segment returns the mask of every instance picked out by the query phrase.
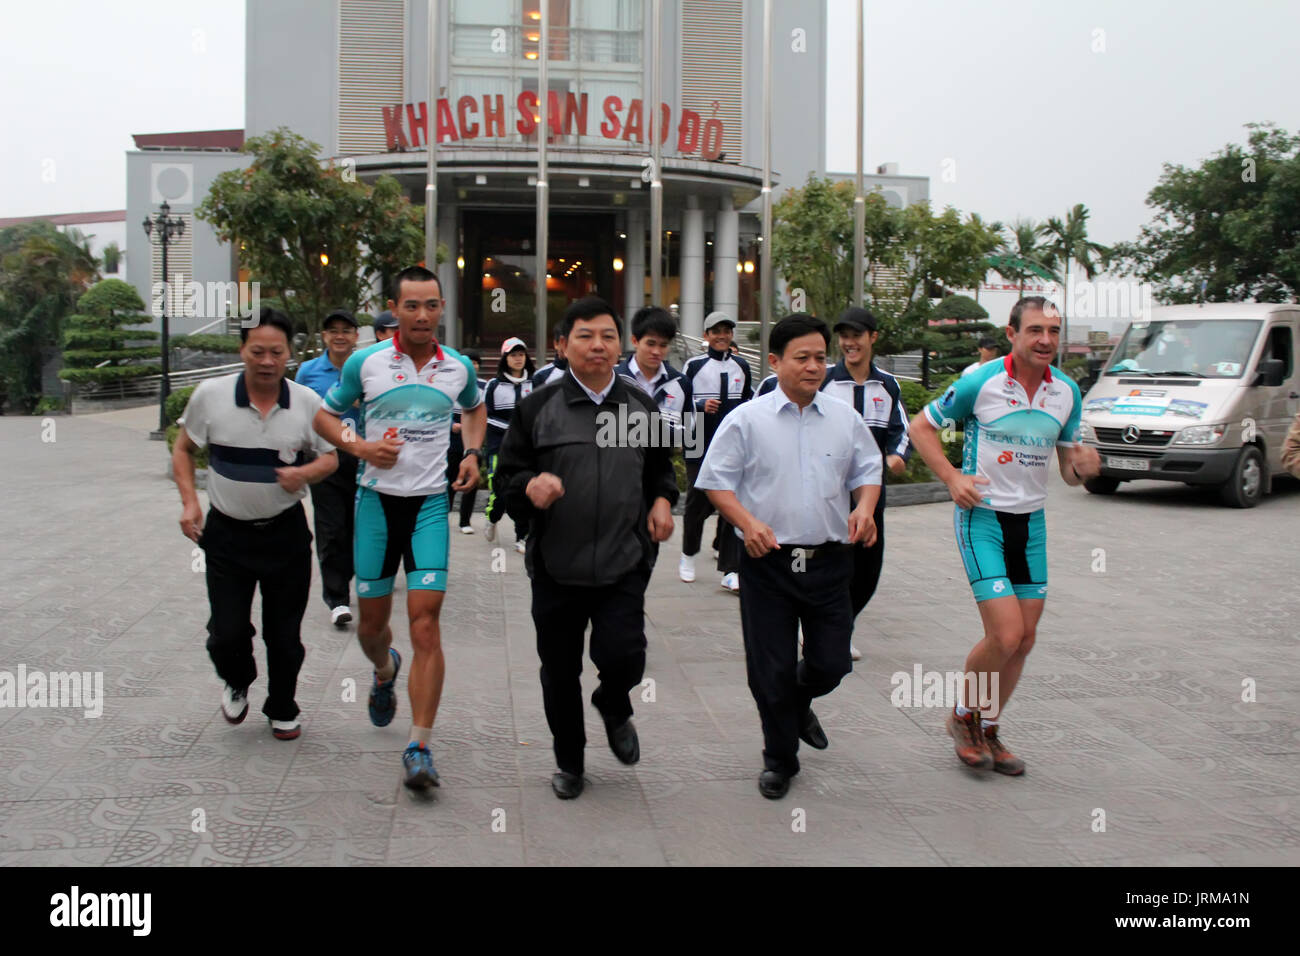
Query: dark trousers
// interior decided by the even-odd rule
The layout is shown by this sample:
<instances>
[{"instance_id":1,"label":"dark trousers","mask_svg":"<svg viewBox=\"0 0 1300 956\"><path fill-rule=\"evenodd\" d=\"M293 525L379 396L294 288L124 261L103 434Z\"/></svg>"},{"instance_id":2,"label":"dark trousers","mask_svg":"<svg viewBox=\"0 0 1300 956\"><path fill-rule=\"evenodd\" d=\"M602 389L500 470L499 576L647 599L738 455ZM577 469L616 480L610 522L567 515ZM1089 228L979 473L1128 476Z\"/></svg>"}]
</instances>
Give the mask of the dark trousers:
<instances>
[{"instance_id":1,"label":"dark trousers","mask_svg":"<svg viewBox=\"0 0 1300 956\"><path fill-rule=\"evenodd\" d=\"M764 736L764 767L792 775L800 770L797 754L801 721L813 698L830 693L852 669L849 647L853 621L849 593L854 561L846 546L799 561L791 546L784 546L759 559L742 552L740 563L740 606L749 686L758 707ZM798 660L798 625L803 624L803 661Z\"/></svg>"},{"instance_id":2,"label":"dark trousers","mask_svg":"<svg viewBox=\"0 0 1300 956\"><path fill-rule=\"evenodd\" d=\"M262 712L272 720L292 720L301 712L295 700L296 680L305 655L300 635L301 622L307 604L311 577L311 536L302 504L298 504L266 522L238 521L210 508L199 545L205 550L206 578L210 607L206 648L220 678L235 689L247 689L258 675L252 642L256 631L250 621L254 588L260 586L263 606L262 627L267 657L268 695Z\"/></svg>"},{"instance_id":3,"label":"dark trousers","mask_svg":"<svg viewBox=\"0 0 1300 956\"><path fill-rule=\"evenodd\" d=\"M558 769L579 775L584 771L585 721L580 679L586 626L591 623L590 657L597 668L599 684L591 699L606 722L620 724L633 714L629 693L642 681L646 658L643 607L650 569L645 564L606 586L592 587L560 584L546 574L538 551L535 557L532 584L532 614L536 629L544 706Z\"/></svg>"},{"instance_id":4,"label":"dark trousers","mask_svg":"<svg viewBox=\"0 0 1300 956\"><path fill-rule=\"evenodd\" d=\"M493 524L499 521L505 516L504 488L499 488L496 473L500 447L504 439L504 432L499 432L494 435L490 433L485 442L485 451L489 467L488 481L489 497L485 512L486 519ZM524 540L530 532L530 523L527 519L521 520L515 519L514 524L516 540Z\"/></svg>"},{"instance_id":5,"label":"dark trousers","mask_svg":"<svg viewBox=\"0 0 1300 956\"><path fill-rule=\"evenodd\" d=\"M874 544L867 548L856 545L853 549L853 575L851 589L852 612L854 620L870 601L876 590L882 569L885 541L884 504L883 495L874 512L874 519L877 529L877 538Z\"/></svg>"},{"instance_id":6,"label":"dark trousers","mask_svg":"<svg viewBox=\"0 0 1300 956\"><path fill-rule=\"evenodd\" d=\"M452 431L446 476L447 483L448 513L452 511L456 492L451 488L458 478L462 460L464 456L464 447L460 433ZM461 494L461 502L459 511L460 527L470 526L477 493L477 487Z\"/></svg>"},{"instance_id":7,"label":"dark trousers","mask_svg":"<svg viewBox=\"0 0 1300 956\"><path fill-rule=\"evenodd\" d=\"M702 463L702 458L691 459L686 460L689 488L684 508L682 550L683 555L692 556L700 552L704 523L714 511L705 491L694 486ZM724 574L739 570L743 542L735 535L733 527L719 513L715 540L718 551L717 569Z\"/></svg>"},{"instance_id":8,"label":"dark trousers","mask_svg":"<svg viewBox=\"0 0 1300 956\"><path fill-rule=\"evenodd\" d=\"M355 502L357 489L354 464L356 459L347 454L352 466L345 463L344 452L339 452L340 460L339 470L331 477L310 487L314 510L316 550L322 578L322 597L327 607L348 606L350 602L350 584L354 574L353 555L353 541L355 517Z\"/></svg>"}]
</instances>

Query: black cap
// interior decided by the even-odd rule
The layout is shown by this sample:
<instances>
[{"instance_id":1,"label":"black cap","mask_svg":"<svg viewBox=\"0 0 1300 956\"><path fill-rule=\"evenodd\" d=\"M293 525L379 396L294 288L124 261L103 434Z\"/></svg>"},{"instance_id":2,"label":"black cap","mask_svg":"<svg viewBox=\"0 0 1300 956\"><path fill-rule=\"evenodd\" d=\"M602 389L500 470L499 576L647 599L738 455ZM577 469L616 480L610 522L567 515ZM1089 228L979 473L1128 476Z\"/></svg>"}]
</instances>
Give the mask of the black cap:
<instances>
[{"instance_id":1,"label":"black cap","mask_svg":"<svg viewBox=\"0 0 1300 956\"><path fill-rule=\"evenodd\" d=\"M340 308L332 311L327 315L322 323L322 328L326 327L333 319L341 319L345 321L355 328L359 327L359 324L353 313L345 309Z\"/></svg>"},{"instance_id":2,"label":"black cap","mask_svg":"<svg viewBox=\"0 0 1300 956\"><path fill-rule=\"evenodd\" d=\"M374 320L373 327L377 329L390 328L398 328L398 323L393 313L389 310L383 310Z\"/></svg>"},{"instance_id":3,"label":"black cap","mask_svg":"<svg viewBox=\"0 0 1300 956\"><path fill-rule=\"evenodd\" d=\"M873 314L867 309L858 307L850 307L842 313L834 326L833 331L837 332L842 328L848 328L856 332L877 331L877 321Z\"/></svg>"}]
</instances>

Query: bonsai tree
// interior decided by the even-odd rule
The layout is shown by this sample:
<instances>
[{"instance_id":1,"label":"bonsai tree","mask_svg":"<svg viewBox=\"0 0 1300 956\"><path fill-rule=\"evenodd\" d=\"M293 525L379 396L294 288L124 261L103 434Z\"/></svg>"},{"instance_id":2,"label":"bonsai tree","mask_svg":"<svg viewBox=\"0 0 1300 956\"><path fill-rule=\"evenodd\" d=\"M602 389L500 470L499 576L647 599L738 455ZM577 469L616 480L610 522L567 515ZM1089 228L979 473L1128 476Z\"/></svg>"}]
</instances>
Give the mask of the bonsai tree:
<instances>
[{"instance_id":1,"label":"bonsai tree","mask_svg":"<svg viewBox=\"0 0 1300 956\"><path fill-rule=\"evenodd\" d=\"M930 368L932 376L943 377L960 371L978 358L978 342L981 337L997 333L996 327L987 321L989 313L970 297L963 295L950 295L938 303L928 315L928 325L924 337L924 347L931 353Z\"/></svg>"},{"instance_id":2,"label":"bonsai tree","mask_svg":"<svg viewBox=\"0 0 1300 956\"><path fill-rule=\"evenodd\" d=\"M76 383L106 383L160 372L159 364L147 360L159 358L159 346L138 343L156 340L159 333L146 330L130 330L124 327L147 324L152 320L134 287L119 279L107 279L97 283L77 300L78 313L67 320L63 344L65 368L59 372L59 378Z\"/></svg>"}]
</instances>

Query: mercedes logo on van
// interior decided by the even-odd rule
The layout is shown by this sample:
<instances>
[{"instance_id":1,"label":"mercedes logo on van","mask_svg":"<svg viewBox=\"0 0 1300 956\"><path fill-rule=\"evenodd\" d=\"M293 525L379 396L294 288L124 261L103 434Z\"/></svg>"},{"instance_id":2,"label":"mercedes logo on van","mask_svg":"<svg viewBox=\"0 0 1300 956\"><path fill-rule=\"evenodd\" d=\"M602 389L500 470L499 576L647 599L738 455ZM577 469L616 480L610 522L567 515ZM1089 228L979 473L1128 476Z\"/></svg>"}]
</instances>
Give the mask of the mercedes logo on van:
<instances>
[{"instance_id":1,"label":"mercedes logo on van","mask_svg":"<svg viewBox=\"0 0 1300 956\"><path fill-rule=\"evenodd\" d=\"M1122 438L1125 443L1134 444L1139 441L1141 434L1140 429L1134 425L1130 425L1125 427L1122 434Z\"/></svg>"}]
</instances>

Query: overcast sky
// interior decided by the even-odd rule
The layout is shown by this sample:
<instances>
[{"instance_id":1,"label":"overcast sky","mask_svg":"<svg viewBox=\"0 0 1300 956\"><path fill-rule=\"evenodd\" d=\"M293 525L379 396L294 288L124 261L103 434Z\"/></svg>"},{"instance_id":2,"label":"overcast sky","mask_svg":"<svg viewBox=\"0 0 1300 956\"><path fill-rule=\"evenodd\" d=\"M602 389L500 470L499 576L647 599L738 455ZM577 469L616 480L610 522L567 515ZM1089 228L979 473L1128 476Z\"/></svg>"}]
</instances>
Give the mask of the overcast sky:
<instances>
[{"instance_id":1,"label":"overcast sky","mask_svg":"<svg viewBox=\"0 0 1300 956\"><path fill-rule=\"evenodd\" d=\"M1299 4L1285 0L1090 0L1069 4L1051 0L914 0L871 3L867 3L867 168L896 161L904 174L929 175L933 202L1007 222L1019 216L1042 219L1083 201L1092 211L1091 236L1102 243L1130 239L1149 217L1144 200L1165 161L1194 164L1231 141L1243 141L1245 122L1271 120L1288 130L1300 129ZM243 127L244 0L41 0L32 4L4 0L5 29L0 34L0 98L4 140L0 157L0 217L122 208L125 204L125 158L133 133ZM854 166L854 0L829 0L828 167L848 171Z\"/></svg>"}]
</instances>

